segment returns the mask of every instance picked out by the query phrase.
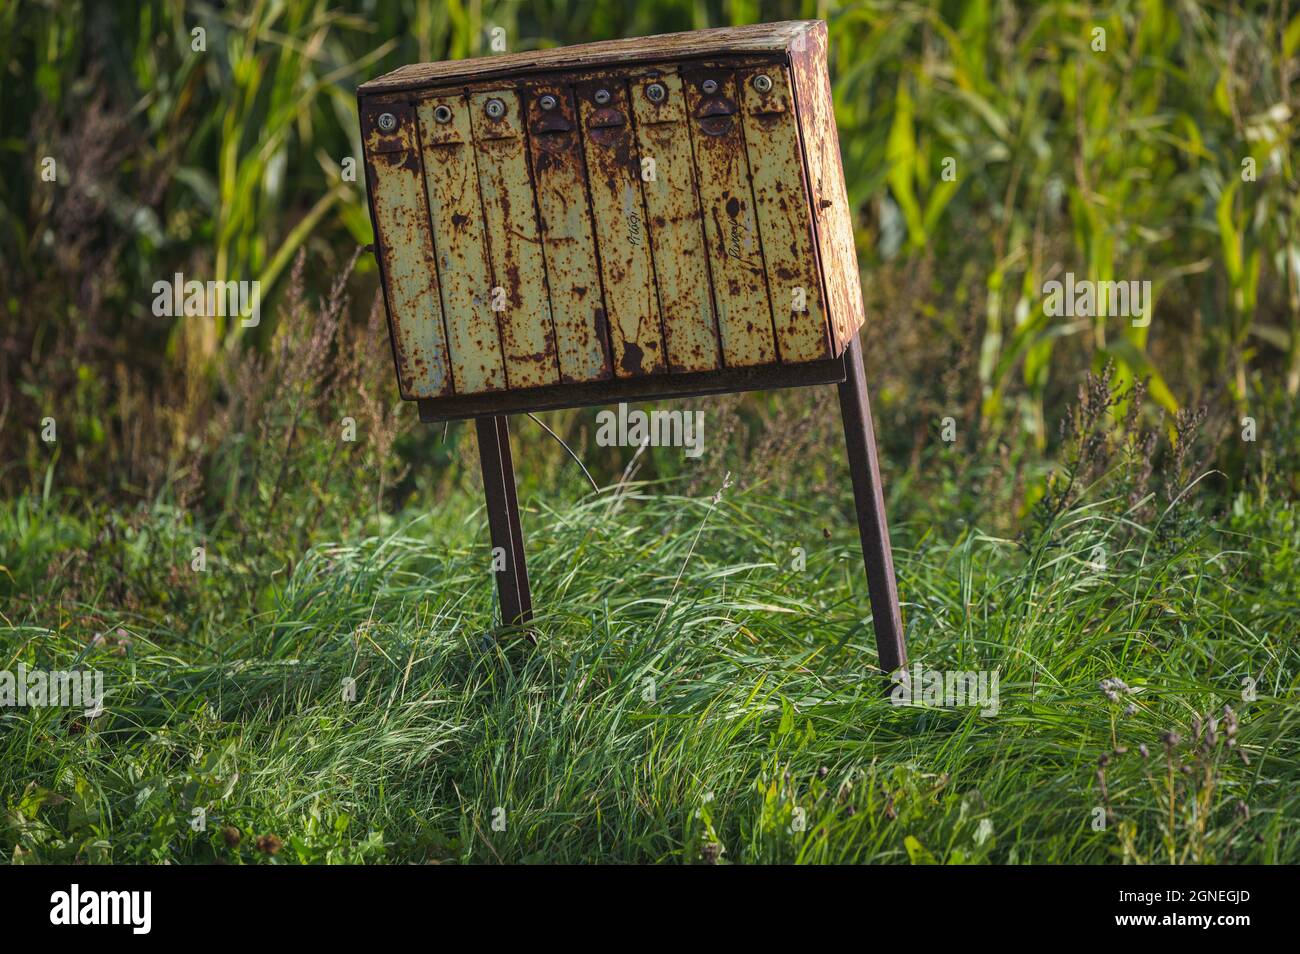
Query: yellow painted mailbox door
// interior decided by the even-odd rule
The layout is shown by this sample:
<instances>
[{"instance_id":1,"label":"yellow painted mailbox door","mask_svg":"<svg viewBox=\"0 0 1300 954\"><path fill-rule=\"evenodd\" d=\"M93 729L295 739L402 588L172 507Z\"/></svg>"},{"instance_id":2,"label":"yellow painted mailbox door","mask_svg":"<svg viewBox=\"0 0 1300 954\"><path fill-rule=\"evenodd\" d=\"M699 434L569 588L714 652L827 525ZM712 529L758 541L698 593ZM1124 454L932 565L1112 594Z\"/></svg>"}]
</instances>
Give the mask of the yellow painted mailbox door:
<instances>
[{"instance_id":1,"label":"yellow painted mailbox door","mask_svg":"<svg viewBox=\"0 0 1300 954\"><path fill-rule=\"evenodd\" d=\"M833 357L803 145L790 70L779 62L740 62L582 71L389 96L368 117L366 144L374 218L403 396L424 399L592 382L812 362Z\"/></svg>"}]
</instances>

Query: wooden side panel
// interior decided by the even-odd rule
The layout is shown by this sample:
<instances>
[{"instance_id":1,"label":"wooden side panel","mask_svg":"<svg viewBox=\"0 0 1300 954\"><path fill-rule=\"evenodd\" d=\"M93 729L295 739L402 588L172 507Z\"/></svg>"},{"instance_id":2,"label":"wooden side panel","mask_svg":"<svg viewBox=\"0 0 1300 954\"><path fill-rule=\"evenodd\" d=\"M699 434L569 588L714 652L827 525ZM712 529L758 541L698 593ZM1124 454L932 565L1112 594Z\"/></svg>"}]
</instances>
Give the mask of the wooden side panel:
<instances>
[{"instance_id":1,"label":"wooden side panel","mask_svg":"<svg viewBox=\"0 0 1300 954\"><path fill-rule=\"evenodd\" d=\"M570 90L561 83L537 80L524 86L529 146L544 255L547 267L551 309L561 381L568 383L607 379L611 374L607 338L606 317L592 229L576 110ZM540 108L541 97L554 96L554 105L548 110Z\"/></svg>"},{"instance_id":2,"label":"wooden side panel","mask_svg":"<svg viewBox=\"0 0 1300 954\"><path fill-rule=\"evenodd\" d=\"M762 249L759 240L733 74L725 69L699 69L684 73L698 185L705 222L709 262L713 279L717 317L724 362L727 367L752 366L777 361ZM705 93L705 84L716 84L716 90Z\"/></svg>"},{"instance_id":3,"label":"wooden side panel","mask_svg":"<svg viewBox=\"0 0 1300 954\"><path fill-rule=\"evenodd\" d=\"M576 92L583 132L582 139L607 312L615 375L622 377L662 372L666 368L653 262L645 222L645 212L625 81L619 78L593 80L579 85ZM608 94L608 102L596 102L600 93Z\"/></svg>"},{"instance_id":4,"label":"wooden side panel","mask_svg":"<svg viewBox=\"0 0 1300 954\"><path fill-rule=\"evenodd\" d=\"M559 47L427 64L411 64L363 84L358 91L367 94L426 88L432 85L454 82L477 82L504 76L575 70L620 68L638 64L668 63L706 56L735 56L751 54L779 54L789 48L811 25L813 21L788 21L783 22L719 28L682 33L623 38L566 47Z\"/></svg>"},{"instance_id":5,"label":"wooden side panel","mask_svg":"<svg viewBox=\"0 0 1300 954\"><path fill-rule=\"evenodd\" d=\"M737 72L738 90L758 222L772 304L779 360L786 363L815 360L830 356L826 321L805 183L802 154L788 75L782 67L762 67Z\"/></svg>"},{"instance_id":6,"label":"wooden side panel","mask_svg":"<svg viewBox=\"0 0 1300 954\"><path fill-rule=\"evenodd\" d=\"M463 95L448 95L423 99L416 106L424 165L424 172L445 323L454 341L452 368L458 393L473 393L505 386L494 318L489 309L489 269L467 101ZM447 119L439 123L434 113Z\"/></svg>"},{"instance_id":7,"label":"wooden side panel","mask_svg":"<svg viewBox=\"0 0 1300 954\"><path fill-rule=\"evenodd\" d=\"M825 22L813 22L790 46L791 72L810 187L814 222L836 356L854 338L864 322L864 312L853 230L853 214L846 191L827 65L827 28Z\"/></svg>"},{"instance_id":8,"label":"wooden side panel","mask_svg":"<svg viewBox=\"0 0 1300 954\"><path fill-rule=\"evenodd\" d=\"M685 97L679 75L671 70L631 79L630 95L642 168L642 190L645 199L669 370L675 372L698 371L720 367L719 344L689 132L686 123ZM655 98L646 91L657 86Z\"/></svg>"},{"instance_id":9,"label":"wooden side panel","mask_svg":"<svg viewBox=\"0 0 1300 954\"><path fill-rule=\"evenodd\" d=\"M508 386L512 388L536 387L558 382L559 376L546 275L529 171L519 97L513 90L488 90L470 93L470 110L478 163L480 188L494 285L489 301L498 324Z\"/></svg>"},{"instance_id":10,"label":"wooden side panel","mask_svg":"<svg viewBox=\"0 0 1300 954\"><path fill-rule=\"evenodd\" d=\"M407 103L371 104L362 112L368 184L374 220L376 254L381 265L400 392L405 400L452 394L453 382L440 305L435 256L420 160L420 151L414 109ZM396 118L396 127L386 133L377 127L378 116L390 114Z\"/></svg>"}]
</instances>

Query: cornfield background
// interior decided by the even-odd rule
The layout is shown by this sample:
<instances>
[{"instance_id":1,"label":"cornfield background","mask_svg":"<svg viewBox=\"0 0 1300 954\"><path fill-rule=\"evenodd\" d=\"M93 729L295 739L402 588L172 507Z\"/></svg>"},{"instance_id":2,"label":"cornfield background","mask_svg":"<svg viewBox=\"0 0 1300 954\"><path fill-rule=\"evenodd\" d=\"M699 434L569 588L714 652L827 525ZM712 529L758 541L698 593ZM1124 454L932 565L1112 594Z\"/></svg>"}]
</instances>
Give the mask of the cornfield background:
<instances>
[{"instance_id":1,"label":"cornfield background","mask_svg":"<svg viewBox=\"0 0 1300 954\"><path fill-rule=\"evenodd\" d=\"M912 434L934 410L987 437L1013 426L1041 450L1054 437L1046 409L1074 390L1080 368L1115 362L1119 381L1145 377L1151 397L1168 412L1217 400L1245 413L1259 376L1272 376L1292 400L1300 387L1300 200L1295 166L1297 54L1300 20L1287 3L698 3L336 3L287 1L223 5L173 2L6 3L0 18L2 149L0 153L0 287L5 315L3 440L13 453L1 479L7 487L30 486L44 473L30 422L56 410L74 414L89 442L86 485L133 440L129 402L171 387L179 397L159 411L174 418L142 440L140 476L154 490L182 454L200 408L224 397L218 380L228 363L270 350L294 255L306 252L309 293L323 293L356 246L370 243L353 87L406 62L485 55L498 28L509 50L787 17L830 20L837 115L872 322L869 343L902 339L908 359L879 368L880 413ZM235 323L157 319L150 312L152 284L177 272L208 278L261 280L268 319L250 331ZM1042 285L1068 271L1083 279L1152 281L1155 301L1150 326L1045 315ZM375 263L365 254L352 284L363 315L373 296ZM54 161L57 182L42 179L47 158Z\"/></svg>"}]
</instances>

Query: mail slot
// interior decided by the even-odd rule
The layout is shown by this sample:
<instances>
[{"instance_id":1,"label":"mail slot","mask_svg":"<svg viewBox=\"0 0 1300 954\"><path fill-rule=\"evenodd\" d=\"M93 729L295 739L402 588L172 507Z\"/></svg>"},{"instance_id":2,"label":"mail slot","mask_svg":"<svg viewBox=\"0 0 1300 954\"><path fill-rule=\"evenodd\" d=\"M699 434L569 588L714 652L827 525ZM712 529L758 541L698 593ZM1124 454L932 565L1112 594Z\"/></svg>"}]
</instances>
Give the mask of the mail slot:
<instances>
[{"instance_id":1,"label":"mail slot","mask_svg":"<svg viewBox=\"0 0 1300 954\"><path fill-rule=\"evenodd\" d=\"M424 420L777 384L787 380L843 380L840 356L863 323L862 301L826 67L826 25L813 21L705 31L406 67L360 86L359 99L370 205L401 395L418 402Z\"/></svg>"}]
</instances>

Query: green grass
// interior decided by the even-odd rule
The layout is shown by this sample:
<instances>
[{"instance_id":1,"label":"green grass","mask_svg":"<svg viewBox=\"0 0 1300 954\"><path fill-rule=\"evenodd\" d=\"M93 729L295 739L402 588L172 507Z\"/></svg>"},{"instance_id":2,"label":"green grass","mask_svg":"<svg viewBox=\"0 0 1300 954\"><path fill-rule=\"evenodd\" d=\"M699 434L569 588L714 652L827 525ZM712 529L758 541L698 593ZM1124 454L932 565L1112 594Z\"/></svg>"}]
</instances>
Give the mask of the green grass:
<instances>
[{"instance_id":1,"label":"green grass","mask_svg":"<svg viewBox=\"0 0 1300 954\"><path fill-rule=\"evenodd\" d=\"M241 599L221 589L242 572L229 547L200 574L190 574L185 534L165 510L141 515L125 536L32 499L3 505L0 546L7 572L3 667L88 665L105 671L107 713L93 720L60 708L0 711L0 847L13 861L354 861L1095 862L1300 862L1300 719L1296 617L1300 524L1293 506L1242 493L1219 515L1202 514L1195 488L1174 511L1140 525L1117 499L1088 499L1022 540L995 539L955 520L896 525L896 556L912 657L933 668L1000 671L999 712L892 706L876 664L859 550L846 498L815 507L764 496L762 488L687 499L664 485L632 485L568 503L537 497L525 517L536 603L538 646L491 628L494 608L482 514L453 502L421 520L389 520L381 533L315 548ZM139 567L122 583L128 552L199 582L174 585L180 604L134 593ZM1213 744L1195 739L1194 716L1221 715L1226 703L1240 720L1233 738L1221 721ZM1099 683L1112 676L1138 691L1110 702ZM208 812L206 831L193 831L194 808ZM794 546L805 548L806 569L792 568ZM356 679L356 702L342 699L346 678ZM110 634L106 646L86 648L96 631Z\"/></svg>"}]
</instances>

